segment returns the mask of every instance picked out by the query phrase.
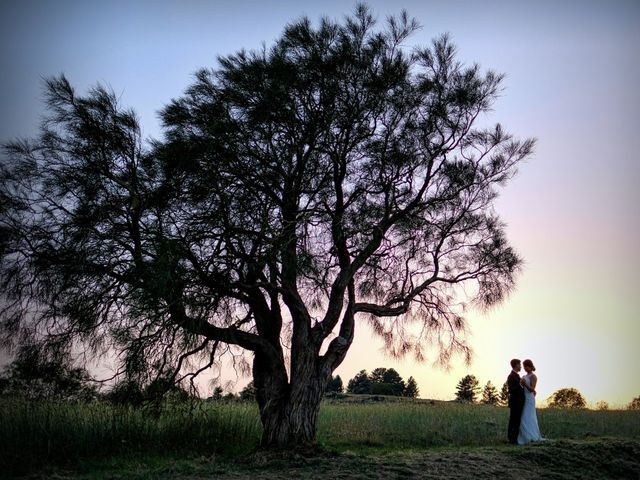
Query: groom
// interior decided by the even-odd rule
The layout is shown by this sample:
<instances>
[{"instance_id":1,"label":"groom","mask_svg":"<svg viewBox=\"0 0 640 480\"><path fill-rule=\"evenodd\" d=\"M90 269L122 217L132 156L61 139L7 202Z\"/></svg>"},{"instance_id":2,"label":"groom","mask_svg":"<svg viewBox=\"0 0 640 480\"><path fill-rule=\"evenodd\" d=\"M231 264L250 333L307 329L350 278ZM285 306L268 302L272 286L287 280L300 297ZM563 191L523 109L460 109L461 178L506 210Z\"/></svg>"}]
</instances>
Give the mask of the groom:
<instances>
[{"instance_id":1,"label":"groom","mask_svg":"<svg viewBox=\"0 0 640 480\"><path fill-rule=\"evenodd\" d=\"M519 432L521 417L525 399L524 390L520 382L520 377L519 373L521 369L521 361L518 359L512 359L510 363L512 368L507 380L509 396L508 405L510 409L510 414L508 428L508 439L510 444L517 444L517 440Z\"/></svg>"}]
</instances>

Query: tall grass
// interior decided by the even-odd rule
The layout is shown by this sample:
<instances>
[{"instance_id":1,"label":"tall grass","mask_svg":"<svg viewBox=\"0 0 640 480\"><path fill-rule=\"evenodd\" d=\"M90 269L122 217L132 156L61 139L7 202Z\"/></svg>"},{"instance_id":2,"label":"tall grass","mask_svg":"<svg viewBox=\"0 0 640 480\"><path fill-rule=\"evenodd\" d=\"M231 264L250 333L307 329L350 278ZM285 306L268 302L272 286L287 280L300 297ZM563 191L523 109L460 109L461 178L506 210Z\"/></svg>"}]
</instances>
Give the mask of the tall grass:
<instances>
[{"instance_id":1,"label":"tall grass","mask_svg":"<svg viewBox=\"0 0 640 480\"><path fill-rule=\"evenodd\" d=\"M454 445L484 445L502 442L506 428L503 409L477 405L472 406L455 403L439 403L417 402L389 403L363 404L359 405L341 404L330 405L321 410L319 426L319 440L329 445L342 446L373 446L389 448L418 448Z\"/></svg>"},{"instance_id":2,"label":"tall grass","mask_svg":"<svg viewBox=\"0 0 640 480\"><path fill-rule=\"evenodd\" d=\"M327 405L321 410L318 437L321 442L336 447L351 447L368 446L389 448L419 448L445 446L465 446L498 445L505 443L509 412L507 408L484 405L471 405L452 402L416 402L387 402L358 404L338 403ZM550 439L571 438L583 438L591 436L607 436L633 438L640 438L640 411L597 411L582 409L573 410L551 409L538 409L538 419L542 435Z\"/></svg>"},{"instance_id":3,"label":"tall grass","mask_svg":"<svg viewBox=\"0 0 640 480\"><path fill-rule=\"evenodd\" d=\"M179 457L208 456L215 453L236 457L257 448L261 432L257 407L252 403L199 402L195 405L173 404L167 405L153 415L139 408L116 406L102 402L79 404L28 401L2 398L0 402L0 469L5 472L25 471L26 466L73 464L80 460L113 457L134 458L158 456ZM375 403L325 402L321 408L318 429L318 440L323 445L341 450L377 447L385 450L445 446L497 445L505 443L508 412L506 408L445 402L412 401L402 402L383 401ZM538 414L541 431L548 438L583 438L591 436L606 436L640 438L640 411L604 411L539 409Z\"/></svg>"},{"instance_id":4,"label":"tall grass","mask_svg":"<svg viewBox=\"0 0 640 480\"><path fill-rule=\"evenodd\" d=\"M193 455L210 455L214 452L235 455L249 451L257 445L261 432L256 406L249 403L217 404L201 403L195 405L181 404L165 405L158 413L128 406L116 406L103 402L75 403L36 402L17 399L0 399L0 469L12 471L21 470L25 465L35 466L43 464L70 464L85 458L159 456L184 454Z\"/></svg>"}]
</instances>

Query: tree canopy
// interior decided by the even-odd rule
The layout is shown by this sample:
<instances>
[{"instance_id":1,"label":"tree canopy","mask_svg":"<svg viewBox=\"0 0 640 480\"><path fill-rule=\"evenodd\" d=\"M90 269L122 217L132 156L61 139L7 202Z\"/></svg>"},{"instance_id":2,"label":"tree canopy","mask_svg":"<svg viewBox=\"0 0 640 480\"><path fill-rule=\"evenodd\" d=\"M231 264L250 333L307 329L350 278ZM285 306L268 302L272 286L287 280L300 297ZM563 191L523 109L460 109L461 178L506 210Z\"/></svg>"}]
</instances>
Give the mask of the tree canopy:
<instances>
[{"instance_id":1,"label":"tree canopy","mask_svg":"<svg viewBox=\"0 0 640 480\"><path fill-rule=\"evenodd\" d=\"M332 375L326 387L326 392L341 393L342 393L344 389L343 382L340 376L338 375L334 377Z\"/></svg>"},{"instance_id":2,"label":"tree canopy","mask_svg":"<svg viewBox=\"0 0 640 480\"><path fill-rule=\"evenodd\" d=\"M548 406L552 408L586 408L586 401L580 392L575 388L562 388L552 394L548 401Z\"/></svg>"},{"instance_id":3,"label":"tree canopy","mask_svg":"<svg viewBox=\"0 0 640 480\"><path fill-rule=\"evenodd\" d=\"M192 380L224 354L252 353L252 371L267 444L312 441L322 390L353 342L357 318L370 323L392 354L424 357L427 346L445 364L455 352L469 358L463 313L468 302L485 308L502 301L513 286L522 261L506 240L504 227L492 205L499 191L533 149L534 140L517 141L500 126L485 128L473 124L490 109L501 90L502 75L458 62L449 36L440 36L428 47L404 48L418 24L404 12L379 29L369 9L361 4L342 24L324 18L316 27L306 17L289 25L271 47L220 57L216 68L199 70L191 87L162 110L164 138L145 143L134 111L120 107L116 94L99 86L80 96L63 76L46 81L47 116L38 139L7 143L1 171L2 231L0 278L5 302L0 314L3 340L13 343L26 339L61 351L82 344L95 353L116 349L122 362L118 373L146 386L159 378L173 382Z\"/></svg>"},{"instance_id":4,"label":"tree canopy","mask_svg":"<svg viewBox=\"0 0 640 480\"><path fill-rule=\"evenodd\" d=\"M416 381L413 376L410 376L408 380L407 381L405 388L403 392L403 396L406 397L413 398L417 398L419 393L419 389Z\"/></svg>"},{"instance_id":5,"label":"tree canopy","mask_svg":"<svg viewBox=\"0 0 640 480\"><path fill-rule=\"evenodd\" d=\"M375 368L370 375L371 387L371 393L376 394L383 394L387 395L400 396L403 394L405 387L405 382L396 370L392 368Z\"/></svg>"},{"instance_id":6,"label":"tree canopy","mask_svg":"<svg viewBox=\"0 0 640 480\"><path fill-rule=\"evenodd\" d=\"M467 375L458 382L456 389L456 400L468 402L475 402L477 396L480 390L479 382L477 378L473 375Z\"/></svg>"},{"instance_id":7,"label":"tree canopy","mask_svg":"<svg viewBox=\"0 0 640 480\"><path fill-rule=\"evenodd\" d=\"M377 367L369 375L366 370L362 370L355 375L348 383L347 388L347 392L355 394L368 394L398 396L417 397L418 389L415 379L411 376L407 383L394 368Z\"/></svg>"},{"instance_id":8,"label":"tree canopy","mask_svg":"<svg viewBox=\"0 0 640 480\"><path fill-rule=\"evenodd\" d=\"M355 394L367 394L371 393L371 380L366 370L360 370L353 378L349 380L347 387L347 392Z\"/></svg>"},{"instance_id":9,"label":"tree canopy","mask_svg":"<svg viewBox=\"0 0 640 480\"><path fill-rule=\"evenodd\" d=\"M499 405L502 406L508 406L509 396L509 394L508 383L505 381L502 386L499 396Z\"/></svg>"},{"instance_id":10,"label":"tree canopy","mask_svg":"<svg viewBox=\"0 0 640 480\"><path fill-rule=\"evenodd\" d=\"M483 390L481 402L485 404L492 405L498 405L501 400L500 396L495 386L489 381L488 381Z\"/></svg>"},{"instance_id":11,"label":"tree canopy","mask_svg":"<svg viewBox=\"0 0 640 480\"><path fill-rule=\"evenodd\" d=\"M25 397L30 399L83 400L89 400L98 397L98 388L85 368L74 366L73 360L67 355L60 355L52 357L35 345L22 345L15 359L5 367L0 377L0 394Z\"/></svg>"}]
</instances>

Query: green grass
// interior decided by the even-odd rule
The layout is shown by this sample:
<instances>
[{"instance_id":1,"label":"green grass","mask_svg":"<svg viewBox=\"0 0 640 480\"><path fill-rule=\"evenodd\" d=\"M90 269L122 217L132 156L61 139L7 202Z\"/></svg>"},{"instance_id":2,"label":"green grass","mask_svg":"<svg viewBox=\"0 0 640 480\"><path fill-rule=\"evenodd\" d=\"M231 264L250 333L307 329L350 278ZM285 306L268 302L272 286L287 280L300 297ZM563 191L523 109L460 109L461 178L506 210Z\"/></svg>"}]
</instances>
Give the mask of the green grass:
<instances>
[{"instance_id":1,"label":"green grass","mask_svg":"<svg viewBox=\"0 0 640 480\"><path fill-rule=\"evenodd\" d=\"M382 403L355 405L347 404L328 405L321 410L318 436L320 441L329 445L340 447L372 446L386 448L419 448L445 446L491 445L502 443L505 435L507 418L505 409L477 405L473 406L446 402L405 402L401 403Z\"/></svg>"},{"instance_id":2,"label":"green grass","mask_svg":"<svg viewBox=\"0 0 640 480\"><path fill-rule=\"evenodd\" d=\"M73 404L0 399L0 472L17 474L50 468L92 469L100 463L108 469L112 462L135 466L142 458L161 466L162 472L174 468L199 471L198 459L208 466L211 458L235 459L246 455L257 448L261 432L257 407L250 403L221 403L199 402L196 406L168 404L156 415L131 407L115 406L101 402ZM329 450L347 454L392 455L396 452L485 447L500 448L504 445L508 413L506 408L445 402L413 401L367 401L362 397L352 397L341 400L324 402L321 409L318 428L318 442ZM640 441L640 411L604 411L539 409L538 416L543 435L554 440L569 439L580 441L604 437Z\"/></svg>"},{"instance_id":3,"label":"green grass","mask_svg":"<svg viewBox=\"0 0 640 480\"><path fill-rule=\"evenodd\" d=\"M500 445L505 442L509 412L507 408L482 405L471 405L452 402L430 402L426 401L386 402L355 404L338 402L325 405L320 413L318 438L320 442L333 447L349 447L370 446L388 449L425 448L447 446L479 446ZM546 409L538 409L539 424L543 436L554 439L578 439L596 436L609 436L625 438L640 438L640 412L627 410L609 411Z\"/></svg>"},{"instance_id":4,"label":"green grass","mask_svg":"<svg viewBox=\"0 0 640 480\"><path fill-rule=\"evenodd\" d=\"M34 467L51 464L58 465L71 465L87 459L102 459L116 456L124 459L151 456L210 455L214 452L231 456L247 453L257 445L261 432L256 406L249 403L217 404L200 403L194 407L187 405L168 405L156 414L134 407L116 406L103 402L95 402L84 404L24 401L15 399L0 399L0 471L23 471L27 466Z\"/></svg>"}]
</instances>

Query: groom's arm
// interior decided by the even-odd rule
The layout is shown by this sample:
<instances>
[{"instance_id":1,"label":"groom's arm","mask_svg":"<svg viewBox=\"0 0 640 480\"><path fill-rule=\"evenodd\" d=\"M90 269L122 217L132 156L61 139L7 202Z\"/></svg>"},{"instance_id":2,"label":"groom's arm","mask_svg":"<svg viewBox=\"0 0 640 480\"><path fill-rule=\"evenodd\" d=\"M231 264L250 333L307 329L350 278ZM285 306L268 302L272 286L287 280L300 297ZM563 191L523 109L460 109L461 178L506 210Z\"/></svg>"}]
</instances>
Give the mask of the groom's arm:
<instances>
[{"instance_id":1,"label":"groom's arm","mask_svg":"<svg viewBox=\"0 0 640 480\"><path fill-rule=\"evenodd\" d=\"M520 379L517 375L511 374L510 374L507 381L508 385L508 390L510 394L517 394L520 390L522 388L520 384Z\"/></svg>"},{"instance_id":2,"label":"groom's arm","mask_svg":"<svg viewBox=\"0 0 640 480\"><path fill-rule=\"evenodd\" d=\"M522 383L521 381L521 386L525 388L531 392L535 394L535 385L529 386L523 381Z\"/></svg>"}]
</instances>

